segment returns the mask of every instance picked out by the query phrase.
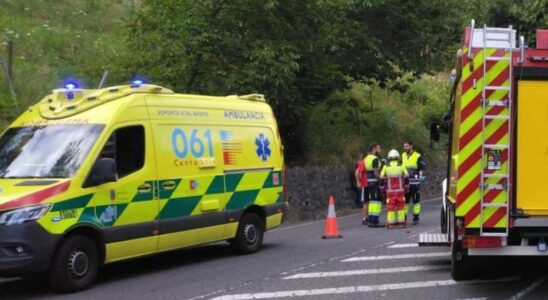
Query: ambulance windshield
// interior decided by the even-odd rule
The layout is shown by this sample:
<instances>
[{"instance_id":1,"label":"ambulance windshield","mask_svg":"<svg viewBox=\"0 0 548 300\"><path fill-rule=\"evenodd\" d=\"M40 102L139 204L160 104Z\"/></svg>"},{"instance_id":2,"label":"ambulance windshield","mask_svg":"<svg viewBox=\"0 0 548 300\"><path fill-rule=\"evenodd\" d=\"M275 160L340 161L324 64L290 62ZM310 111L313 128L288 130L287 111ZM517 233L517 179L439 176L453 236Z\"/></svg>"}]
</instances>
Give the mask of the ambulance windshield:
<instances>
[{"instance_id":1,"label":"ambulance windshield","mask_svg":"<svg viewBox=\"0 0 548 300\"><path fill-rule=\"evenodd\" d=\"M79 168L104 127L103 125L87 125L58 125L17 127L8 129L0 138L0 178L70 178Z\"/></svg>"}]
</instances>

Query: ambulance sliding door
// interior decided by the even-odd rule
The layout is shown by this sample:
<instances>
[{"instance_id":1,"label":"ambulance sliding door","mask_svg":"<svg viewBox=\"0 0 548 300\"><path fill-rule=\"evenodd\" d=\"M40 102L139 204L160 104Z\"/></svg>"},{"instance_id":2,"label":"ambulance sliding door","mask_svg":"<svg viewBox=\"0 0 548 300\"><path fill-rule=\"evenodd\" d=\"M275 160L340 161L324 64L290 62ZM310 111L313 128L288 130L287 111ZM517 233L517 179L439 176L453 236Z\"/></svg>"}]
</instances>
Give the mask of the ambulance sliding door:
<instances>
[{"instance_id":1,"label":"ambulance sliding door","mask_svg":"<svg viewBox=\"0 0 548 300\"><path fill-rule=\"evenodd\" d=\"M220 147L218 133L219 129L214 126L175 123L155 120L153 124L155 136L155 145L157 153L158 180L160 212L158 216L160 233L159 242L159 250L165 250L189 246L223 239L227 220L224 210L226 203L224 174L220 154Z\"/></svg>"}]
</instances>

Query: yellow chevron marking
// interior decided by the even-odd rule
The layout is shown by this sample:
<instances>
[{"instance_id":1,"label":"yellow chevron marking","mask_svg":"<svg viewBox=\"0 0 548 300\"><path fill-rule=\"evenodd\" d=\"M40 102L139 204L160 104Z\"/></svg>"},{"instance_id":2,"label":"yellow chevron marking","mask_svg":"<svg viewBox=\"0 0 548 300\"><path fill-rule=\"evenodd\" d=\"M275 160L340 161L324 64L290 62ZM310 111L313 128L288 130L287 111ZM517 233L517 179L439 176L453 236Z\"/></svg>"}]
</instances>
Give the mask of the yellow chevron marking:
<instances>
[{"instance_id":1,"label":"yellow chevron marking","mask_svg":"<svg viewBox=\"0 0 548 300\"><path fill-rule=\"evenodd\" d=\"M459 152L459 167L464 164L469 157L473 154L473 152L477 151L477 149L481 147L481 137L482 137L481 133L479 133ZM459 174L459 178L460 177L466 174Z\"/></svg>"},{"instance_id":2,"label":"yellow chevron marking","mask_svg":"<svg viewBox=\"0 0 548 300\"><path fill-rule=\"evenodd\" d=\"M255 202L255 204L263 206L264 205L269 205L274 204L274 203L278 198L278 196L281 192L282 191L281 187L275 187L277 188L272 188L262 189L259 193Z\"/></svg>"},{"instance_id":3,"label":"yellow chevron marking","mask_svg":"<svg viewBox=\"0 0 548 300\"><path fill-rule=\"evenodd\" d=\"M457 182L457 193L459 193L470 184L471 181L481 172L481 168L482 164L480 159L464 174L459 174L459 179ZM460 152L463 160L461 161L459 158L459 163L462 164L466 159L470 157L472 153L481 147L481 132L462 150ZM508 166L505 162L502 166L501 172L505 172L505 168ZM490 132L485 132L490 135L494 129L490 129ZM484 161L487 159L484 155Z\"/></svg>"},{"instance_id":4,"label":"yellow chevron marking","mask_svg":"<svg viewBox=\"0 0 548 300\"><path fill-rule=\"evenodd\" d=\"M508 218L507 217L503 217L500 221L495 224L495 227L498 228L503 227L501 228L507 227L508 222Z\"/></svg>"},{"instance_id":5,"label":"yellow chevron marking","mask_svg":"<svg viewBox=\"0 0 548 300\"><path fill-rule=\"evenodd\" d=\"M461 130L459 135L461 139L465 134L467 134L470 129L478 122L481 120L482 116L482 110L481 106L478 106L468 117L467 119L462 122L460 126Z\"/></svg>"},{"instance_id":6,"label":"yellow chevron marking","mask_svg":"<svg viewBox=\"0 0 548 300\"><path fill-rule=\"evenodd\" d=\"M497 212L498 208L496 207L484 207L483 210L483 214L480 213L481 216L482 214L481 222L484 224Z\"/></svg>"},{"instance_id":7,"label":"yellow chevron marking","mask_svg":"<svg viewBox=\"0 0 548 300\"><path fill-rule=\"evenodd\" d=\"M471 88L463 93L461 100L461 109L467 106L470 102L481 94L483 89L484 81L485 81L489 84L495 79L508 67L508 63L503 61L499 61L492 66L487 72L486 76L478 78L475 89ZM508 84L508 81L505 81L505 84Z\"/></svg>"},{"instance_id":8,"label":"yellow chevron marking","mask_svg":"<svg viewBox=\"0 0 548 300\"><path fill-rule=\"evenodd\" d=\"M474 56L473 60L473 64L475 69L471 71L470 68L470 62L469 62L463 67L462 76L462 80L464 81L468 78L470 77L474 70L479 68L483 68L483 49L482 49ZM489 56L493 54L496 50L497 49L487 49L487 52ZM466 49L465 53L469 52Z\"/></svg>"},{"instance_id":9,"label":"yellow chevron marking","mask_svg":"<svg viewBox=\"0 0 548 300\"><path fill-rule=\"evenodd\" d=\"M507 96L508 92L509 91L500 90L496 90L495 92L494 90L488 98L490 100L500 100ZM503 84L502 86L509 86L509 80L506 80Z\"/></svg>"},{"instance_id":10,"label":"yellow chevron marking","mask_svg":"<svg viewBox=\"0 0 548 300\"><path fill-rule=\"evenodd\" d=\"M149 221L153 221L158 214L158 205L156 201L140 201L136 202L133 202L127 205L122 214L118 213L118 218L113 226L125 225L144 222Z\"/></svg>"},{"instance_id":11,"label":"yellow chevron marking","mask_svg":"<svg viewBox=\"0 0 548 300\"><path fill-rule=\"evenodd\" d=\"M264 183L270 173L270 171L262 171L258 172L246 172L238 184L235 191L239 191L252 190L262 189Z\"/></svg>"},{"instance_id":12,"label":"yellow chevron marking","mask_svg":"<svg viewBox=\"0 0 548 300\"><path fill-rule=\"evenodd\" d=\"M457 194L458 194L471 183L474 178L481 172L481 161L478 160L469 170L469 171L464 174L459 174L458 180L457 183Z\"/></svg>"},{"instance_id":13,"label":"yellow chevron marking","mask_svg":"<svg viewBox=\"0 0 548 300\"><path fill-rule=\"evenodd\" d=\"M472 208L480 201L481 197L479 190L480 189L476 189L469 197L469 198L464 201L457 209L457 216L463 216L467 215Z\"/></svg>"},{"instance_id":14,"label":"yellow chevron marking","mask_svg":"<svg viewBox=\"0 0 548 300\"><path fill-rule=\"evenodd\" d=\"M480 214L478 214L468 226L465 227L469 228L479 228L480 224ZM466 216L465 217L466 219Z\"/></svg>"},{"instance_id":15,"label":"yellow chevron marking","mask_svg":"<svg viewBox=\"0 0 548 300\"><path fill-rule=\"evenodd\" d=\"M506 203L507 201L507 191L500 191L498 195L490 202L492 203Z\"/></svg>"}]
</instances>

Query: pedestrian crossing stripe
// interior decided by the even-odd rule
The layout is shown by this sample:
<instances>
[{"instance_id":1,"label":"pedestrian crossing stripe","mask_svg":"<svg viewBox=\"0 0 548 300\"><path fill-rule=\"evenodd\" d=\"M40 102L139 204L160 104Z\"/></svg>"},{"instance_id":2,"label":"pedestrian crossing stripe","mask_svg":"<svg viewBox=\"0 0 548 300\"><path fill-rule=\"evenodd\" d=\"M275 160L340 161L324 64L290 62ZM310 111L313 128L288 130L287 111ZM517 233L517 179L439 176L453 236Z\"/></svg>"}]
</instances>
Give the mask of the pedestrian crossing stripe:
<instances>
[{"instance_id":1,"label":"pedestrian crossing stripe","mask_svg":"<svg viewBox=\"0 0 548 300\"><path fill-rule=\"evenodd\" d=\"M447 265L438 265L436 266L414 266L404 267L388 268L368 269L352 270L342 271L322 272L300 273L282 278L283 280L294 279L314 278L329 277L334 277L351 276L362 275L385 274L394 273L426 271L445 270L451 267Z\"/></svg>"}]
</instances>

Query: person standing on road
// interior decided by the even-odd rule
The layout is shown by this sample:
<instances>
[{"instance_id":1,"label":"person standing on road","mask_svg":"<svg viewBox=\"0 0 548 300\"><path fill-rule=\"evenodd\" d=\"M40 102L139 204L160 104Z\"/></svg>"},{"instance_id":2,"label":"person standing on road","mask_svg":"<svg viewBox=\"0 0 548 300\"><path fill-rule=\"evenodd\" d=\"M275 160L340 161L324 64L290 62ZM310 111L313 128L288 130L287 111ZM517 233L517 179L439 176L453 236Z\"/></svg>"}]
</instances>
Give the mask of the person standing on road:
<instances>
[{"instance_id":1,"label":"person standing on road","mask_svg":"<svg viewBox=\"0 0 548 300\"><path fill-rule=\"evenodd\" d=\"M408 174L407 169L399 164L400 155L397 150L393 149L388 153L388 165L383 166L380 176L386 190L387 223L387 228L392 228L398 225L403 229L406 225L405 221L404 200L404 194L407 187L408 189Z\"/></svg>"},{"instance_id":2,"label":"person standing on road","mask_svg":"<svg viewBox=\"0 0 548 300\"><path fill-rule=\"evenodd\" d=\"M420 196L420 184L425 180L424 169L425 164L420 153L414 151L412 142L408 141L403 144L404 152L402 155L402 164L407 170L409 174L409 186L410 184L409 192L405 196L406 203L405 208L405 215L407 219L407 216L411 200L413 204L413 219L412 224L416 226L419 222L419 216L421 211Z\"/></svg>"},{"instance_id":3,"label":"person standing on road","mask_svg":"<svg viewBox=\"0 0 548 300\"><path fill-rule=\"evenodd\" d=\"M369 194L367 176L365 164L365 159L361 159L358 163L356 168L355 173L356 186L359 193L360 201L362 205L363 212L363 216L362 225L368 225L368 214L369 198ZM360 154L361 158L364 156Z\"/></svg>"},{"instance_id":4,"label":"person standing on road","mask_svg":"<svg viewBox=\"0 0 548 300\"><path fill-rule=\"evenodd\" d=\"M380 144L374 144L370 146L368 155L365 158L365 166L367 177L368 188L369 192L368 219L368 226L373 228L378 227L384 227L379 221L379 217L381 212L382 206L382 197L380 188L379 184L380 170L380 162L378 157L382 151Z\"/></svg>"}]
</instances>

